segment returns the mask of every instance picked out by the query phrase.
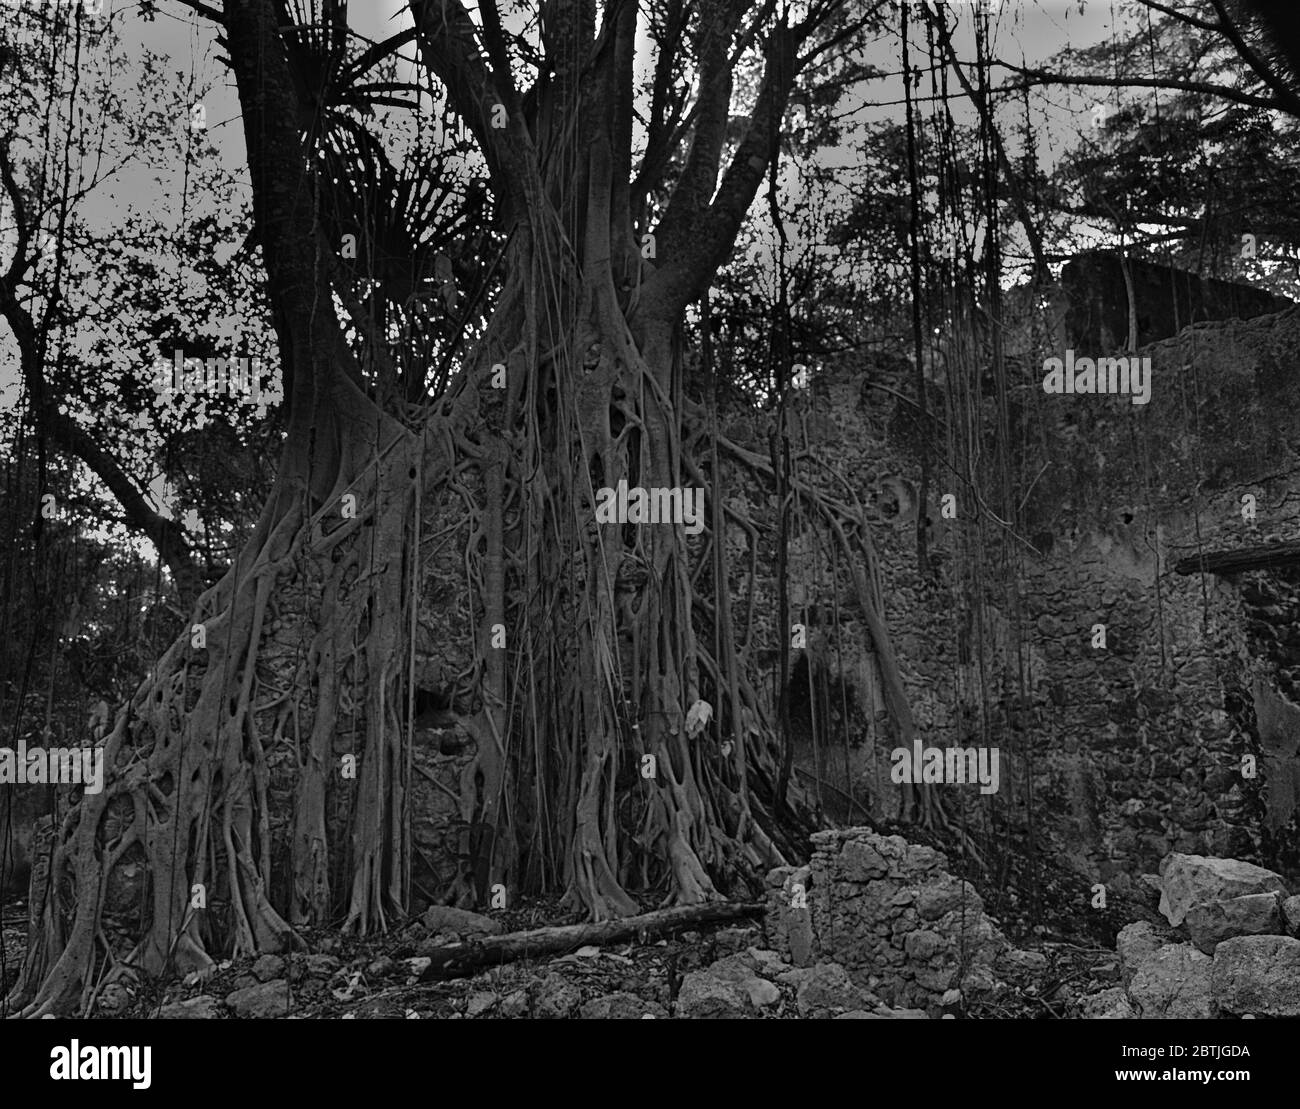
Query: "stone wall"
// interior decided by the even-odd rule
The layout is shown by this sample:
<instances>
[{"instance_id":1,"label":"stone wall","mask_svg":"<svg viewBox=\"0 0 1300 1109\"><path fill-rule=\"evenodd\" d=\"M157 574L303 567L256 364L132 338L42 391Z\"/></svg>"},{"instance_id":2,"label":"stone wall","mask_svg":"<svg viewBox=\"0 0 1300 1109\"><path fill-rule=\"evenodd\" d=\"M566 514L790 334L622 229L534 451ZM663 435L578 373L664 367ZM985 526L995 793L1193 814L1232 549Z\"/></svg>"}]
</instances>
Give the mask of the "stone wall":
<instances>
[{"instance_id":1,"label":"stone wall","mask_svg":"<svg viewBox=\"0 0 1300 1109\"><path fill-rule=\"evenodd\" d=\"M1296 820L1300 767L1290 715L1300 676L1299 576L1279 570L1224 576L1175 573L1173 564L1194 553L1294 538L1300 531L1299 431L1289 366L1300 343L1300 309L1252 320L1199 325L1141 351L1152 358L1152 400L1142 407L1121 396L1047 396L1041 390L1041 363L1020 365L1010 395L1019 494L1025 496L1020 536L1008 538L939 461L945 448L931 439L933 477L927 505L919 504L921 429L908 395L910 368L884 364L826 369L816 383L805 420L812 448L833 459L865 506L879 562L888 621L919 730L928 745L997 743L1002 749L1002 785L993 802L959 790L949 795L976 826L992 826L994 805L1033 823L1033 848L1070 863L1083 879L1124 886L1172 851L1250 858L1292 873L1300 866ZM794 653L794 672L805 684L810 669L852 691L849 751L826 739L799 745L798 764L866 803L874 820L899 814L902 788L889 781L889 752L898 742L886 713L869 638L851 603L841 608L838 632L832 626L830 592L796 544L791 562L796 606L809 620L809 647ZM927 519L928 566L917 565L916 520ZM940 497L957 495L957 519L942 518ZM1256 519L1242 518L1245 494L1255 497ZM1243 776L1243 755L1257 760L1256 778ZM1105 647L1092 646L1098 624L1105 626Z\"/></svg>"},{"instance_id":2,"label":"stone wall","mask_svg":"<svg viewBox=\"0 0 1300 1109\"><path fill-rule=\"evenodd\" d=\"M1099 877L1117 868L1149 870L1170 851L1280 860L1295 840L1295 825L1264 842L1262 815L1269 782L1289 773L1286 754L1261 748L1254 690L1276 688L1285 677L1258 634L1263 624L1283 636L1300 615L1270 573L1229 577L1174 573L1172 566L1188 554L1292 538L1297 532L1297 432L1287 367L1300 335L1300 314L1292 310L1254 320L1193 327L1142 352L1152 357L1152 403L1138 407L1122 397L1047 397L1040 392L1026 399L1025 425L1043 428L1043 446L1029 457L1049 464L1026 506L1027 528L1047 557L1030 562L1026 588L1035 635L1050 664L1041 685L1049 694L1047 755L1074 742L1100 769L1104 792L1099 793ZM1090 628L1104 623L1108 645L1101 651L1089 646ZM1256 779L1240 773L1246 754L1260 761ZM1255 497L1256 519L1243 519L1242 497Z\"/></svg>"},{"instance_id":3,"label":"stone wall","mask_svg":"<svg viewBox=\"0 0 1300 1109\"><path fill-rule=\"evenodd\" d=\"M767 875L767 945L797 967L830 961L844 967L853 981L896 1008L940 1009L949 990L981 995L995 988L993 965L1010 946L998 930L984 915L982 901L972 886L948 873L945 855L929 847L911 844L899 836L883 837L863 827L817 833L812 838L815 850L807 866L776 868Z\"/></svg>"}]
</instances>

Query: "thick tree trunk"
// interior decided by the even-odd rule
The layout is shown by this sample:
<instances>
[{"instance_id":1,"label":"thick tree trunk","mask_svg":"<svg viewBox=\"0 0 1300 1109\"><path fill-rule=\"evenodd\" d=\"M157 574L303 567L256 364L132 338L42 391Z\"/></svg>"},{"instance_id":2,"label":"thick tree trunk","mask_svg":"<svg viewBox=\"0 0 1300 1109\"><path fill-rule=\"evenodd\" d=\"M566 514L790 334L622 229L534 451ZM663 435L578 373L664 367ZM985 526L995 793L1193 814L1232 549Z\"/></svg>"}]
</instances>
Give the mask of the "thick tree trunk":
<instances>
[{"instance_id":1,"label":"thick tree trunk","mask_svg":"<svg viewBox=\"0 0 1300 1109\"><path fill-rule=\"evenodd\" d=\"M306 421L295 421L271 499L240 558L223 580L200 599L192 627L169 649L119 717L106 745L107 784L70 811L54 841L47 882L33 884L33 910L39 918L36 948L11 999L25 1016L65 1010L84 1000L94 975L104 902L119 862L139 861L152 878L150 911L141 922L144 937L121 964L151 974L207 969L213 952L239 954L280 949L294 941L291 923L324 923L337 905L329 880L329 858L351 852L346 922L364 930L404 910L406 756L399 713L409 590L416 438L390 425L381 450L367 450L353 425L325 452L334 462L326 498L317 504L306 490L323 479ZM287 840L291 893L287 907L272 907L273 844ZM269 801L288 782L295 793L292 837ZM356 757L355 778L340 773L345 752ZM287 650L279 630L296 626L298 642ZM325 815L333 808L350 814L331 829ZM364 411L364 395L350 397L353 411Z\"/></svg>"},{"instance_id":2,"label":"thick tree trunk","mask_svg":"<svg viewBox=\"0 0 1300 1109\"><path fill-rule=\"evenodd\" d=\"M730 588L718 472L705 481L705 453L683 387L679 347L685 304L723 258L757 184L793 75L794 38L774 33L752 128L704 221L727 120L728 82L716 80L664 240L678 245L660 270L634 246L626 185L631 105L611 88L635 33L635 5L621 5L617 47L593 70L582 68L593 44L567 54L539 108L542 158L519 110L489 160L509 190L512 235L504 272L510 274L484 338L419 437L385 415L364 393L357 362L328 306L334 273L315 218L314 179L293 123L297 116L270 0L225 0L229 45L244 111L257 225L286 369L289 435L270 501L236 566L198 602L207 645L182 637L158 663L107 740L108 785L83 801L58 830L38 909L32 956L12 997L26 1016L68 1009L87 997L99 957L104 905L123 861L139 861L151 877L151 905L128 963L151 973L208 968L213 956L271 950L293 943L295 926L340 918L357 931L383 927L407 906L407 761L398 705L410 651L420 493L454 490L469 514L467 557L481 707L470 723L478 754L462 781L462 814L475 830L476 879L444 894L462 902L559 889L595 923L639 912L633 893L684 906L758 891L762 869L783 863L813 822L798 788L778 815L779 745L755 677L735 649L722 595ZM480 67L467 57L464 10L416 4L422 45L484 136L491 99ZM698 535L676 523L597 522L600 489L705 490ZM847 557L872 565L862 522L835 531ZM848 518L829 498L801 489L825 523ZM698 593L699 566L713 567L714 605ZM725 46L739 11L714 11ZM578 20L573 41L592 38L593 27ZM276 801L292 795L291 820ZM710 66L727 61L715 42Z\"/></svg>"},{"instance_id":3,"label":"thick tree trunk","mask_svg":"<svg viewBox=\"0 0 1300 1109\"><path fill-rule=\"evenodd\" d=\"M481 478L471 559L480 615L479 656L485 705L470 727L479 740L475 803L465 817L494 829L490 884L511 892L543 888L558 879L568 902L597 921L639 912L632 891L660 889L665 903L686 905L720 898L757 869L783 862L767 807L776 776L769 716L733 653L716 659L701 645L718 639L695 607L691 568L702 555L713 561L707 503L698 540L689 540L681 523L597 524L598 491L619 487L676 490L698 487L704 460L691 457L699 438L688 433L677 344L679 321L658 305L618 300L615 277L642 268L611 236L611 178L607 144L597 135L574 179L585 183L585 204L561 192L560 208L572 207L582 234L554 243L547 203L519 228L505 270L514 275L469 374L482 419L469 444ZM688 727L688 713L706 701L713 721ZM491 389L494 363L507 367L505 390ZM745 766L769 784L753 794ZM505 646L493 645L492 628L503 628ZM723 735L736 738L724 755Z\"/></svg>"},{"instance_id":4,"label":"thick tree trunk","mask_svg":"<svg viewBox=\"0 0 1300 1109\"><path fill-rule=\"evenodd\" d=\"M150 878L138 945L116 966L151 973L209 968L213 955L276 950L294 941L291 924L325 923L337 908L357 930L380 927L406 903L405 788L409 768L399 717L401 665L407 654L419 438L379 410L359 387L360 373L331 310L317 303L330 287L330 262L320 254L315 206L301 188L307 162L294 122L292 88L271 5L264 0L229 0L226 17L231 56L244 111L256 217L288 380L288 431L273 490L252 535L229 573L199 599L191 624L140 686L106 741L106 787L74 807L54 836L43 888L34 890L30 958L9 999L24 1016L64 1011L86 1001L100 959L124 952L107 950L102 917L123 861L138 863ZM271 906L272 875L285 873L289 892L279 908ZM344 887L331 888L331 859L347 858ZM292 796L292 830L271 801Z\"/></svg>"}]
</instances>

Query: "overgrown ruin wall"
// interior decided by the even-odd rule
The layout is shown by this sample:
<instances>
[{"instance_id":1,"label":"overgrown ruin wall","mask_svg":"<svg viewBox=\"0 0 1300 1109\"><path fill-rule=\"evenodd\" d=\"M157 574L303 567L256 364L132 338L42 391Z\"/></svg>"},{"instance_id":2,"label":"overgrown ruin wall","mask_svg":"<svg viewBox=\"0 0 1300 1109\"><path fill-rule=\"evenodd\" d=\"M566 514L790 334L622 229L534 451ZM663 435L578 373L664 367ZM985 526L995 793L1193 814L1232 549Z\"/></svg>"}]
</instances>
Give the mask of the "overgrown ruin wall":
<instances>
[{"instance_id":1,"label":"overgrown ruin wall","mask_svg":"<svg viewBox=\"0 0 1300 1109\"><path fill-rule=\"evenodd\" d=\"M942 1005L945 992L956 988L973 997L995 988L994 964L1011 946L983 912L982 901L972 886L948 873L945 855L929 847L911 844L899 836L883 837L861 827L814 834L814 853L807 866L777 868L768 874L766 929L768 945L796 966L810 966L822 960L841 964L853 980L893 1006L932 1010Z\"/></svg>"},{"instance_id":2,"label":"overgrown ruin wall","mask_svg":"<svg viewBox=\"0 0 1300 1109\"><path fill-rule=\"evenodd\" d=\"M877 550L884 608L921 738L931 746L994 744L1001 749L1001 787L993 799L954 786L954 810L974 831L994 829L1011 812L1041 852L1071 863L1082 878L1122 887L1172 851L1250 859L1293 877L1300 873L1300 567L1226 577L1176 574L1172 565L1190 553L1299 537L1294 359L1300 347L1300 308L1251 320L1197 325L1141 351L1153 358L1152 400L1136 406L1123 396L1047 396L1041 389L1041 361L1013 366L1011 407L1026 521L1011 573L976 541L1000 535L957 476L942 465L942 378L931 380L932 426L924 427L911 402L914 369L903 359L846 360L817 369L810 394L796 399L800 441L842 476L802 463L799 476L829 495L862 505ZM806 625L807 646L792 650L791 698L798 778L807 785L820 777L825 811L844 822L897 819L904 795L888 774L897 737L889 719L863 611L806 512L794 511L789 587L793 617ZM417 728L412 782L417 900L433 895L473 866L472 833L455 797L472 758L472 743ZM425 504L424 587L417 636L417 685L452 691L470 664L463 631L471 622L459 553L465 534L442 526L448 505ZM775 673L780 637L769 528L754 552L745 530L732 521L726 535L739 635L759 670ZM726 503L767 526L773 518L770 488L727 469ZM765 456L770 411L724 412L723 431L737 444ZM922 450L929 449L933 476L926 505L918 504ZM917 515L926 520L927 566L917 566ZM751 597L741 579L755 553L760 579ZM942 517L940 498L956 495L957 519ZM963 603L983 581L983 611ZM1243 755L1257 759L1257 778L1242 777ZM1245 494L1256 498L1256 520L1242 519ZM1106 625L1106 648L1091 646L1096 624ZM809 675L822 681L822 698L808 698Z\"/></svg>"},{"instance_id":3,"label":"overgrown ruin wall","mask_svg":"<svg viewBox=\"0 0 1300 1109\"><path fill-rule=\"evenodd\" d=\"M1002 784L994 802L960 787L971 820L987 826L994 806L1035 806L1034 841L1088 878L1122 886L1172 851L1253 859L1293 876L1299 871L1300 721L1300 618L1295 571L1256 571L1231 577L1175 573L1174 564L1189 555L1300 536L1293 359L1300 346L1300 309L1256 319L1197 325L1139 352L1152 358L1152 401L1136 406L1125 396L1043 394L1041 363L1020 365L1011 392L1012 419L1027 520L1009 568L993 557L1000 527L984 516L965 486L931 454L934 476L927 505L917 504L922 437L908 394L910 367L879 364L827 371L816 386L806 422L813 448L832 453L867 508L881 565L887 616L918 726L927 745L997 743L1002 751ZM838 641L814 602L807 655L815 668L851 683L866 724L846 760L841 750L800 746L803 766L819 764L838 788L864 794L876 819L897 813L901 788L889 780L889 751L897 742L885 714L865 637L850 611ZM929 572L917 570L916 517L928 517ZM956 494L957 519L942 518L941 497ZM1256 519L1243 519L1243 495L1255 497ZM1257 777L1243 776L1243 755L1256 759ZM982 588L983 612L962 602ZM1094 647L1095 625L1105 625L1105 647Z\"/></svg>"}]
</instances>

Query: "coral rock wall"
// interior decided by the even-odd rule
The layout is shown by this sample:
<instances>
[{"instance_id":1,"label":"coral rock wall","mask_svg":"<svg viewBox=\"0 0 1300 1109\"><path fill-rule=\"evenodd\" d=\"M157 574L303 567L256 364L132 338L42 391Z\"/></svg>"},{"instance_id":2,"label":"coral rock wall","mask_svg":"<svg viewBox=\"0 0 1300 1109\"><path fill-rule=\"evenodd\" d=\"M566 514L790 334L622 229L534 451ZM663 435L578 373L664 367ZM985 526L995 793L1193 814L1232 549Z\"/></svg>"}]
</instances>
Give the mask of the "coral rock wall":
<instances>
[{"instance_id":1,"label":"coral rock wall","mask_svg":"<svg viewBox=\"0 0 1300 1109\"><path fill-rule=\"evenodd\" d=\"M894 1006L929 1009L942 1006L944 993L955 988L974 994L994 987L993 964L1009 946L996 927L984 916L982 902L972 886L947 873L945 856L932 848L911 844L898 836L883 837L863 827L817 833L812 838L815 849L808 866L776 868L767 875L767 940L770 947L799 967L826 960L842 965L853 980Z\"/></svg>"},{"instance_id":2,"label":"coral rock wall","mask_svg":"<svg viewBox=\"0 0 1300 1109\"><path fill-rule=\"evenodd\" d=\"M1013 537L994 522L943 463L945 444L932 436L929 503L919 504L922 434L914 407L904 402L911 368L881 362L827 369L815 383L808 422L810 445L848 474L872 524L889 626L919 731L928 745L999 745L1003 779L996 799L948 786L955 811L988 828L995 807L1033 825L1033 847L1066 861L1083 879L1126 885L1172 851L1253 859L1292 874L1300 870L1300 838L1295 817L1300 796L1300 607L1300 572L1286 567L1228 575L1177 573L1175 563L1194 554L1294 539L1300 532L1293 352L1300 348L1300 309L1250 320L1198 325L1138 352L1152 359L1152 401L1137 406L1126 396L1044 394L1041 363L1014 365L1010 402L1017 496L1024 496L1020 530ZM827 779L827 811L851 792L879 820L898 815L901 789L889 779L889 751L899 742L886 713L869 640L850 604L835 633L815 573L802 588L809 621L809 647L793 653L792 686L820 673L836 694L848 686L855 710L828 735L800 744L796 764ZM917 514L927 520L928 566L917 567ZM956 518L942 517L941 497L956 495Z\"/></svg>"}]
</instances>

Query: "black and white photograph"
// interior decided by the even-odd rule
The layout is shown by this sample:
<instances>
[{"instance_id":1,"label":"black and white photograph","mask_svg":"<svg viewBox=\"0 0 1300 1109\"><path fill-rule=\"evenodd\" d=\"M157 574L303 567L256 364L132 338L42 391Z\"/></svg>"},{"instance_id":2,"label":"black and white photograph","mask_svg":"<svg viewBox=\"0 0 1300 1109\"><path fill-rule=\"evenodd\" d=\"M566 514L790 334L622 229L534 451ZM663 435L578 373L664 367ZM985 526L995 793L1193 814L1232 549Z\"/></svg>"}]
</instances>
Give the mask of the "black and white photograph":
<instances>
[{"instance_id":1,"label":"black and white photograph","mask_svg":"<svg viewBox=\"0 0 1300 1109\"><path fill-rule=\"evenodd\" d=\"M903 1067L931 1093L960 1092L1010 1046L1009 1096L1237 1086L1282 1097L1300 1005L1300 5L1294 0L0 0L0 1096L192 1095L215 1077L248 1096L344 1096L348 1058L388 1053L452 1067L542 1098L566 1055L565 1097L601 1097L646 1078L669 1099L693 1068L742 1073L770 1101L769 1064L798 1076L797 1097L833 1097L813 1058ZM357 1065L358 1094L384 1097L387 1071Z\"/></svg>"}]
</instances>

